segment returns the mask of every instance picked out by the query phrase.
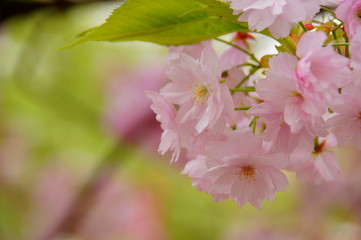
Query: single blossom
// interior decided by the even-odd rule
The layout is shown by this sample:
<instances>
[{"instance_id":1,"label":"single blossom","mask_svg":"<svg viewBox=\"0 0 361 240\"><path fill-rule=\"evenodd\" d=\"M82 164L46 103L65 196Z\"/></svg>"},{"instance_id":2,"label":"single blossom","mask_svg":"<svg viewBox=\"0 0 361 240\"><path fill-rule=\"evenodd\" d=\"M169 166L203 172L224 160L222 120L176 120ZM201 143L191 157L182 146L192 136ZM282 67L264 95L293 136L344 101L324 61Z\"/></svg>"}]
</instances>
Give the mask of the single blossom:
<instances>
[{"instance_id":1,"label":"single blossom","mask_svg":"<svg viewBox=\"0 0 361 240\"><path fill-rule=\"evenodd\" d=\"M217 56L211 48L205 48L200 59L195 59L185 54L181 54L180 58L172 61L167 75L172 81L165 86L160 90L160 94L173 104L177 104L179 108L177 115L180 124L188 122L192 120L196 120L195 129L198 134L206 129L214 126L221 117L228 118L232 118L234 113L233 108L233 103L231 95L226 85L220 83L221 77L221 72Z\"/></svg>"},{"instance_id":2,"label":"single blossom","mask_svg":"<svg viewBox=\"0 0 361 240\"><path fill-rule=\"evenodd\" d=\"M289 185L286 176L279 170L286 165L286 159L278 155L270 155L264 149L261 137L252 134L248 132L242 133L235 131L229 137L226 141L214 142L210 144L206 151L205 156L200 157L192 162L192 166L197 168L190 171L190 165L186 171L192 177L196 177L194 184L198 186L200 190L205 191L211 194L216 198L228 196L238 203L240 207L249 202L259 210L264 199L272 201L276 191L282 191Z\"/></svg>"},{"instance_id":3,"label":"single blossom","mask_svg":"<svg viewBox=\"0 0 361 240\"><path fill-rule=\"evenodd\" d=\"M329 149L327 145L326 140L323 141L315 146L313 151L306 150L301 148L297 148L290 156L290 164L288 167L288 169L295 171L297 177L305 181L310 182L315 184L319 184L325 182L329 182L335 180L340 170L337 161L336 156Z\"/></svg>"},{"instance_id":4,"label":"single blossom","mask_svg":"<svg viewBox=\"0 0 361 240\"><path fill-rule=\"evenodd\" d=\"M288 36L293 24L302 21L310 21L319 10L319 5L318 1L312 0L235 0L231 2L231 7L234 11L234 14L238 14L242 13L238 19L240 21L244 21L248 22L249 28L253 31L255 30L260 31L268 27L272 34L277 38Z\"/></svg>"},{"instance_id":5,"label":"single blossom","mask_svg":"<svg viewBox=\"0 0 361 240\"><path fill-rule=\"evenodd\" d=\"M340 3L335 12L337 17L344 21L344 27L348 37L352 39L354 36L358 27L361 26L361 0L341 0Z\"/></svg>"},{"instance_id":6,"label":"single blossom","mask_svg":"<svg viewBox=\"0 0 361 240\"><path fill-rule=\"evenodd\" d=\"M208 47L212 47L212 42L210 41L204 41L199 43L190 45L172 46L169 48L169 52L168 59L170 61L179 58L181 54L185 54L192 57L192 58L199 59L200 59L204 48Z\"/></svg>"},{"instance_id":7,"label":"single blossom","mask_svg":"<svg viewBox=\"0 0 361 240\"><path fill-rule=\"evenodd\" d=\"M192 177L192 186L196 186L199 191L206 191L211 187L213 183L209 180L203 177L208 171L209 169L218 165L220 163L216 161L218 160L209 159L205 156L203 155L199 155L190 161L186 164L183 171L182 170L182 174L187 174L191 179ZM229 197L229 193L212 193L212 196L214 200L218 202L227 200L230 196Z\"/></svg>"},{"instance_id":8,"label":"single blossom","mask_svg":"<svg viewBox=\"0 0 361 240\"><path fill-rule=\"evenodd\" d=\"M351 84L343 88L341 96L335 100L335 103L331 107L335 114L335 115L327 120L328 125L336 135L340 146L345 146L351 143L361 150L361 101L360 97L361 87L361 83L357 84Z\"/></svg>"},{"instance_id":9,"label":"single blossom","mask_svg":"<svg viewBox=\"0 0 361 240\"><path fill-rule=\"evenodd\" d=\"M161 136L161 140L158 151L162 154L165 154L169 150L173 151L172 155L171 162L177 161L179 157L181 149L181 138L178 124L176 120L176 110L172 104L166 99L158 93L150 91L146 91L147 96L152 100L153 104L152 103L151 108L156 114L156 118L161 124L161 128L164 130Z\"/></svg>"}]
</instances>

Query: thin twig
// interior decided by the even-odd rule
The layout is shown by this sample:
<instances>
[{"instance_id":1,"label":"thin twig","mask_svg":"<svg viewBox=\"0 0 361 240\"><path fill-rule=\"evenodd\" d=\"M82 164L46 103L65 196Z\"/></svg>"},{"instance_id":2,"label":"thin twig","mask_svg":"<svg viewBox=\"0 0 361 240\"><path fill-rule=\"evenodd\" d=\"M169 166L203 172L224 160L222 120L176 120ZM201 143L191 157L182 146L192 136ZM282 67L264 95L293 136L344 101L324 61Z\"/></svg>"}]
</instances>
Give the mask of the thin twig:
<instances>
[{"instance_id":1,"label":"thin twig","mask_svg":"<svg viewBox=\"0 0 361 240\"><path fill-rule=\"evenodd\" d=\"M216 40L231 46L241 51L246 54L254 61L260 65L261 65L260 61L254 56L255 55L246 50L230 42L224 40L220 38L215 38L215 40Z\"/></svg>"}]
</instances>

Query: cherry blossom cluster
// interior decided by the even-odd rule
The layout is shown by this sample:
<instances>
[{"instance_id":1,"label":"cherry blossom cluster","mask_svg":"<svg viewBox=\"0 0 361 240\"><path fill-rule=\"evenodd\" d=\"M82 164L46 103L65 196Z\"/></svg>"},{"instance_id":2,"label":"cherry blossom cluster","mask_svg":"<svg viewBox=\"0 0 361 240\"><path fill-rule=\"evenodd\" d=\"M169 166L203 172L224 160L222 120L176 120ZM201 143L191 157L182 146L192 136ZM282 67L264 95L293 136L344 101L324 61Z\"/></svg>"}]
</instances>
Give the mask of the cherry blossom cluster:
<instances>
[{"instance_id":1,"label":"cherry blossom cluster","mask_svg":"<svg viewBox=\"0 0 361 240\"><path fill-rule=\"evenodd\" d=\"M288 186L288 179L283 171L294 171L297 177L305 181L317 184L334 180L340 170L334 153L334 149L352 144L361 150L361 63L361 0L326 1L322 0L235 0L230 3L235 15L239 14L239 21L248 22L250 31L262 31L280 42L278 54L257 59L251 51L247 43L253 39L252 33L235 33L233 41L218 40L231 46L218 56L210 41L190 46L175 47L171 48L170 64L166 74L170 81L158 92L146 92L153 103L151 107L161 125L163 132L159 149L160 153L172 152L171 162L175 162L180 158L187 158L183 172L191 177L197 189L211 194L217 202L231 198L241 207L248 202L260 210L263 199L272 201L277 191L284 191Z\"/></svg>"}]
</instances>

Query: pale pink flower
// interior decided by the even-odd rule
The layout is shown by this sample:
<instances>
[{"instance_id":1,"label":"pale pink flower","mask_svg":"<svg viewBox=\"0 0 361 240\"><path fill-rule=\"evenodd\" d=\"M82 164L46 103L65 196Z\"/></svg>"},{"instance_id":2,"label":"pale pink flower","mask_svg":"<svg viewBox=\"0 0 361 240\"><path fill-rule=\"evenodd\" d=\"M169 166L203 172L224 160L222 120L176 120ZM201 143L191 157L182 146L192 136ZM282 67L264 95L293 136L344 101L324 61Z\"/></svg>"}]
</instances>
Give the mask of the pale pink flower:
<instances>
[{"instance_id":1,"label":"pale pink flower","mask_svg":"<svg viewBox=\"0 0 361 240\"><path fill-rule=\"evenodd\" d=\"M150 240L167 239L165 228L161 214L162 206L159 200L146 186L141 186L130 183L129 179L116 177L108 177L102 180L101 188L97 189L94 199L90 208L78 226L76 232L80 239L96 240L115 239Z\"/></svg>"},{"instance_id":2,"label":"pale pink flower","mask_svg":"<svg viewBox=\"0 0 361 240\"><path fill-rule=\"evenodd\" d=\"M180 58L172 61L170 68L167 74L172 81L165 86L160 90L160 94L170 101L173 104L179 105L179 111L176 113L180 124L195 119L197 122L195 128L196 132L200 133L206 129L214 126L221 116L226 118L230 118L234 115L232 97L226 85L220 83L221 73L217 56L211 48L206 48L203 52L200 60L195 59L185 54L181 54Z\"/></svg>"},{"instance_id":3,"label":"pale pink flower","mask_svg":"<svg viewBox=\"0 0 361 240\"><path fill-rule=\"evenodd\" d=\"M79 191L79 187L81 184L80 177L74 174L74 168L71 169L66 167L61 161L63 159L56 159L55 164L51 164L37 173L37 178L35 183L32 183L32 187L28 189L30 194L29 198L30 202L29 209L25 216L26 223L23 230L26 234L26 239L32 240L41 239L47 239L55 233L58 229L59 224L67 217L70 211L72 211L72 206L76 198L77 191Z\"/></svg>"},{"instance_id":4,"label":"pale pink flower","mask_svg":"<svg viewBox=\"0 0 361 240\"><path fill-rule=\"evenodd\" d=\"M351 71L348 66L349 60L335 52L332 46L323 47L323 44L327 37L323 32L306 32L301 38L297 46L297 55L300 59L297 64L296 71L296 82L299 93L308 100L303 107L304 111L316 116L322 116L327 108L327 103L331 101L334 97L338 95L338 89L346 85L350 80Z\"/></svg>"},{"instance_id":5,"label":"pale pink flower","mask_svg":"<svg viewBox=\"0 0 361 240\"><path fill-rule=\"evenodd\" d=\"M298 62L296 57L286 53L281 53L277 56L272 58L269 63L271 68L266 74L267 78L259 81L256 86L256 90L260 97L264 102L252 106L251 110L247 111L252 115L259 116L266 122L265 140L279 143L275 146L280 147L285 151L289 152L295 148L300 141L304 146L316 136L326 136L328 133L324 121L321 116L314 116L305 111L310 101L301 94L296 82L297 79L295 71Z\"/></svg>"},{"instance_id":6,"label":"pale pink flower","mask_svg":"<svg viewBox=\"0 0 361 240\"><path fill-rule=\"evenodd\" d=\"M282 152L288 155L297 147L302 147L306 149L312 149L313 145L313 138L318 135L323 135L327 134L324 122L321 118L316 120L313 125L303 121L304 126L296 131L292 132L290 125L287 124L284 119L284 115L282 111L276 112L272 104L265 102L255 106L247 112L250 114L260 116L262 121L264 121L266 125L266 128L263 133L264 140L272 143L272 151L278 152Z\"/></svg>"},{"instance_id":7,"label":"pale pink flower","mask_svg":"<svg viewBox=\"0 0 361 240\"><path fill-rule=\"evenodd\" d=\"M361 82L361 49L361 26L359 26L356 30L356 31L355 35L350 44L351 60L351 64L353 75L353 81L357 83L357 82Z\"/></svg>"},{"instance_id":8,"label":"pale pink flower","mask_svg":"<svg viewBox=\"0 0 361 240\"><path fill-rule=\"evenodd\" d=\"M194 121L188 122L179 126L180 133L182 141L182 147L186 149L187 153L186 155L188 159L192 159L199 155L203 155L206 147L208 146L209 142L214 141L220 141L226 139L227 131L231 131L226 122L224 118L220 118L215 125L211 128L204 131L197 135L194 130Z\"/></svg>"},{"instance_id":9,"label":"pale pink flower","mask_svg":"<svg viewBox=\"0 0 361 240\"><path fill-rule=\"evenodd\" d=\"M190 161L186 164L183 171L182 170L182 174L187 174L191 179L192 177L192 186L196 186L199 191L205 191L211 187L213 183L209 180L203 177L208 171L211 167L215 167L216 165L220 163L216 161L218 160L209 159L205 156L203 155L199 155ZM218 202L227 200L229 197L229 193L213 193L212 196L214 200Z\"/></svg>"},{"instance_id":10,"label":"pale pink flower","mask_svg":"<svg viewBox=\"0 0 361 240\"><path fill-rule=\"evenodd\" d=\"M153 104L152 103L151 108L156 114L156 119L161 123L161 127L163 131L161 138L161 140L158 151L162 154L164 154L169 150L173 151L172 155L171 162L177 161L179 157L181 149L181 137L178 128L178 124L176 121L176 110L172 104L166 99L158 93L150 91L146 91L147 96L152 100Z\"/></svg>"},{"instance_id":11,"label":"pale pink flower","mask_svg":"<svg viewBox=\"0 0 361 240\"><path fill-rule=\"evenodd\" d=\"M341 0L340 3L335 12L337 17L344 21L344 27L348 37L352 39L356 32L356 28L361 25L361 0Z\"/></svg>"},{"instance_id":12,"label":"pale pink flower","mask_svg":"<svg viewBox=\"0 0 361 240\"><path fill-rule=\"evenodd\" d=\"M339 173L340 169L338 165L336 157L333 152L329 150L325 139L312 151L306 150L301 148L297 148L290 156L290 164L288 167L288 169L295 171L297 177L305 181L310 182L316 184L333 181Z\"/></svg>"},{"instance_id":13,"label":"pale pink flower","mask_svg":"<svg viewBox=\"0 0 361 240\"><path fill-rule=\"evenodd\" d=\"M248 21L249 29L253 31L255 30L260 31L268 27L272 34L277 38L284 37L288 35L294 23L301 21L310 21L319 10L319 5L318 1L312 0L233 0L230 7L234 10L234 14L238 14L242 13L238 19L240 21Z\"/></svg>"},{"instance_id":14,"label":"pale pink flower","mask_svg":"<svg viewBox=\"0 0 361 240\"><path fill-rule=\"evenodd\" d=\"M185 54L192 57L192 58L199 59L200 59L203 51L205 47L212 47L212 42L210 41L205 41L195 44L188 45L174 46L169 47L169 51L168 60L170 61L179 58L181 54Z\"/></svg>"},{"instance_id":15,"label":"pale pink flower","mask_svg":"<svg viewBox=\"0 0 361 240\"><path fill-rule=\"evenodd\" d=\"M282 191L289 185L286 176L279 170L286 165L286 159L276 155L267 154L263 147L261 138L248 132L240 134L238 131L232 133L227 141L215 142L211 143L206 151L205 160L203 159L203 165L197 164L202 166L196 175L194 171L186 171L196 177L197 183L200 189L214 195L216 198L228 196L238 203L240 207L249 202L254 206L260 210L263 199L273 200L276 191ZM209 162L211 166L206 164ZM200 159L195 161L201 161Z\"/></svg>"},{"instance_id":16,"label":"pale pink flower","mask_svg":"<svg viewBox=\"0 0 361 240\"><path fill-rule=\"evenodd\" d=\"M335 104L331 105L332 110L336 113L336 115L327 120L327 124L333 131L336 135L339 142L340 146L345 146L351 143L361 150L361 100L360 96L361 88L361 83L357 84L351 84L346 87L342 88L342 94L339 99L335 99Z\"/></svg>"}]
</instances>

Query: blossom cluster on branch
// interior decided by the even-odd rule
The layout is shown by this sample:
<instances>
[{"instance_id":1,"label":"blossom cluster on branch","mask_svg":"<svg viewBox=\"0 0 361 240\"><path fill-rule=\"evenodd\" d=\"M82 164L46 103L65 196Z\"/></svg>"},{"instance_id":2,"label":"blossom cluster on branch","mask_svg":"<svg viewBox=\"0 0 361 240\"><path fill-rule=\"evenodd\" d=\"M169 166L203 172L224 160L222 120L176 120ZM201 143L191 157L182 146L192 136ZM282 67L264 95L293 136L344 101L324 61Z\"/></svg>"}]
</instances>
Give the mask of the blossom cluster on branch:
<instances>
[{"instance_id":1,"label":"blossom cluster on branch","mask_svg":"<svg viewBox=\"0 0 361 240\"><path fill-rule=\"evenodd\" d=\"M280 41L278 54L257 59L246 42L253 38L252 33L236 33L230 42L216 38L231 47L218 56L210 41L188 46L184 46L171 49L172 55L167 73L170 81L158 92L147 91L148 97L153 101L152 108L163 130L159 151L163 154L168 151L172 152L171 162L176 162L183 154L188 159L182 172L192 178L193 184L200 190L211 194L215 200L220 201L230 198L237 202L240 207L249 202L259 210L264 199L272 201L276 192L285 190L289 184L283 170L294 171L297 177L305 181L317 184L334 180L340 170L334 153L336 148L353 144L356 148L361 149L361 49L361 0L326 1L322 0L235 0L230 3L234 14L240 14L238 20L248 22L249 30L260 31ZM336 12L328 9L325 4L336 3ZM319 17L321 9L327 14Z\"/></svg>"}]
</instances>

